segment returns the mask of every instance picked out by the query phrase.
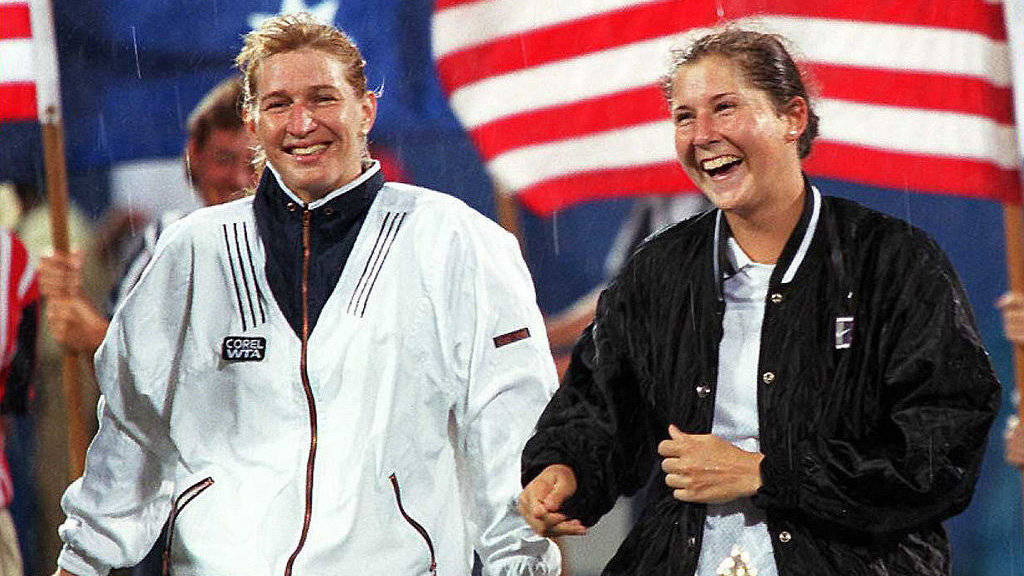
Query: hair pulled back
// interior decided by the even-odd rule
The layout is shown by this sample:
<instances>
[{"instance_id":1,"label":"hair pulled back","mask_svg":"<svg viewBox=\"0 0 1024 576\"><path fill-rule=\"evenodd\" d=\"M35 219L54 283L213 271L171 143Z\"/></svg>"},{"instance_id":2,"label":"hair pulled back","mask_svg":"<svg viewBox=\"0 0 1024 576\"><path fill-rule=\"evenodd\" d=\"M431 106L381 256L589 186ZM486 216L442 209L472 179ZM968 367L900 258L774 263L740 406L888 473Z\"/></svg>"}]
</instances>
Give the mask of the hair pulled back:
<instances>
[{"instance_id":1,"label":"hair pulled back","mask_svg":"<svg viewBox=\"0 0 1024 576\"><path fill-rule=\"evenodd\" d=\"M818 136L819 118L814 111L807 89L804 75L794 61L786 47L783 36L736 28L726 29L700 37L685 48L671 50L671 70L660 80L665 98L671 101L674 78L681 67L694 64L707 57L720 56L727 58L739 67L750 84L768 95L778 111L782 112L794 97L799 96L807 102L808 116L807 125L798 142L799 157L804 158L810 153L812 142Z\"/></svg>"}]
</instances>

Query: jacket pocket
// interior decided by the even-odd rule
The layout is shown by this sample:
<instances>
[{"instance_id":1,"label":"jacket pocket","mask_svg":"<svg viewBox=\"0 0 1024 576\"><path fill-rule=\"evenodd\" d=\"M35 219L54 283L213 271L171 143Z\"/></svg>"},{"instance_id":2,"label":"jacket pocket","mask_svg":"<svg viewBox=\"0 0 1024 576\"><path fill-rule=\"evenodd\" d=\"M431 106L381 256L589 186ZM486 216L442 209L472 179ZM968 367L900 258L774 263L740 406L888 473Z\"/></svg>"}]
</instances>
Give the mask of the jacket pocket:
<instances>
[{"instance_id":1,"label":"jacket pocket","mask_svg":"<svg viewBox=\"0 0 1024 576\"><path fill-rule=\"evenodd\" d=\"M435 550L434 545L427 530L407 513L402 502L399 483L396 474L392 473L389 478L393 488L398 509L405 521L418 532L428 547L430 558L429 573L435 576L437 575Z\"/></svg>"},{"instance_id":2,"label":"jacket pocket","mask_svg":"<svg viewBox=\"0 0 1024 576\"><path fill-rule=\"evenodd\" d=\"M174 535L174 527L178 516L188 504L204 491L214 484L213 477L207 477L184 490L174 501L166 524L166 536L162 558L162 572L163 576L170 576L170 558Z\"/></svg>"}]
</instances>

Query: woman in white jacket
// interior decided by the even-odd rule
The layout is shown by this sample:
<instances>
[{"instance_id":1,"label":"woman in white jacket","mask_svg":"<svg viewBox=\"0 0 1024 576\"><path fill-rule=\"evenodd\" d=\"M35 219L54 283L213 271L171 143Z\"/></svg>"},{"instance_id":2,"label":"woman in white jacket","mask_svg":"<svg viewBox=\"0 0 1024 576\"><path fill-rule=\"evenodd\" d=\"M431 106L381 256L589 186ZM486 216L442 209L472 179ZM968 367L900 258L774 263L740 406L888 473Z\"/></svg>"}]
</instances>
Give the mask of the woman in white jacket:
<instances>
[{"instance_id":1,"label":"woman in white jacket","mask_svg":"<svg viewBox=\"0 0 1024 576\"><path fill-rule=\"evenodd\" d=\"M266 166L255 196L193 213L163 233L152 263L114 318L95 362L103 393L100 431L90 447L85 474L65 493L60 573L91 576L137 562L169 522L165 572L183 575L469 574L476 550L487 574L556 575L559 556L552 542L535 536L509 506L518 492L518 455L557 383L531 281L512 236L452 197L415 187L384 182L377 163L366 157L366 136L376 115L376 96L366 88L361 55L344 33L301 15L274 18L249 35L237 60L245 78L245 115Z\"/></svg>"}]
</instances>

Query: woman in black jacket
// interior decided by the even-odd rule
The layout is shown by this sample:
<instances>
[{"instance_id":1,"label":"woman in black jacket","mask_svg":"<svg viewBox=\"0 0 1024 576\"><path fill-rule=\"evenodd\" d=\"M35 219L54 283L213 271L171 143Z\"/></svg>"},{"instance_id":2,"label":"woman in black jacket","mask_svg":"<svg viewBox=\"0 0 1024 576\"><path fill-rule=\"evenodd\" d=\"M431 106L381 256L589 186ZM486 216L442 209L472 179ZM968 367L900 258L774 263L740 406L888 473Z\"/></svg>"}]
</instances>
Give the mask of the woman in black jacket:
<instances>
[{"instance_id":1,"label":"woman in black jacket","mask_svg":"<svg viewBox=\"0 0 1024 576\"><path fill-rule=\"evenodd\" d=\"M602 295L595 320L576 344L570 369L524 452L520 512L539 533L550 536L583 533L622 496L634 493L661 466L649 504L604 574L752 575L943 575L950 571L948 542L940 522L964 509L970 500L1000 392L961 286L945 255L924 233L906 223L843 200L823 197L802 175L801 160L809 153L818 123L800 73L778 36L731 29L701 38L675 55L675 66L665 81L681 165L717 208L650 238Z\"/></svg>"}]
</instances>

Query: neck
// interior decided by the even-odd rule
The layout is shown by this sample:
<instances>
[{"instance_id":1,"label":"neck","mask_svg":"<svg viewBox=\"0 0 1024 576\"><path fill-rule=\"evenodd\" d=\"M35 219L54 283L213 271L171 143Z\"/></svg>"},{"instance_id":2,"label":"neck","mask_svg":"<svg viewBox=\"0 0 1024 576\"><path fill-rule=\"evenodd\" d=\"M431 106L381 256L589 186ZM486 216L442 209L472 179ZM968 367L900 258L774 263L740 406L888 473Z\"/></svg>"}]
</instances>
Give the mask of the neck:
<instances>
[{"instance_id":1,"label":"neck","mask_svg":"<svg viewBox=\"0 0 1024 576\"><path fill-rule=\"evenodd\" d=\"M776 264L789 238L796 226L802 214L805 192L802 174L797 171L795 181L790 180L780 192L770 195L771 200L748 211L727 211L725 215L735 239L742 249L754 262L766 264Z\"/></svg>"}]
</instances>

